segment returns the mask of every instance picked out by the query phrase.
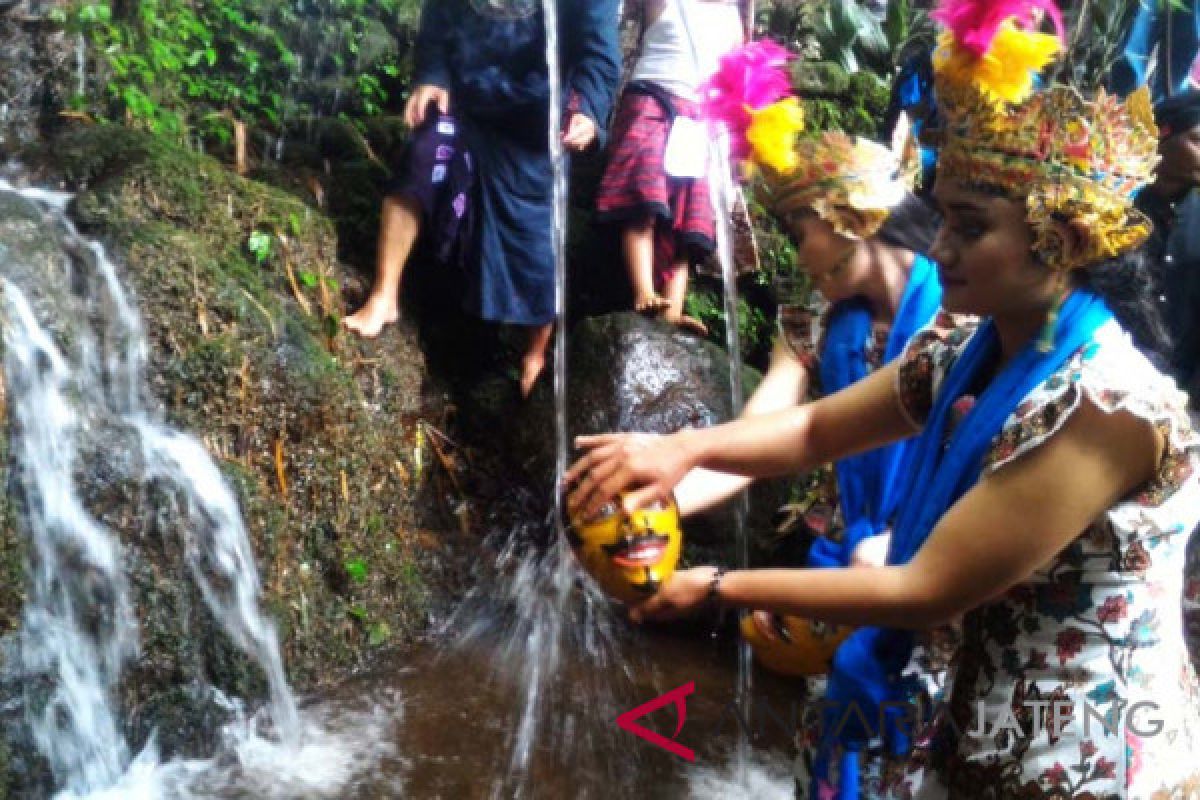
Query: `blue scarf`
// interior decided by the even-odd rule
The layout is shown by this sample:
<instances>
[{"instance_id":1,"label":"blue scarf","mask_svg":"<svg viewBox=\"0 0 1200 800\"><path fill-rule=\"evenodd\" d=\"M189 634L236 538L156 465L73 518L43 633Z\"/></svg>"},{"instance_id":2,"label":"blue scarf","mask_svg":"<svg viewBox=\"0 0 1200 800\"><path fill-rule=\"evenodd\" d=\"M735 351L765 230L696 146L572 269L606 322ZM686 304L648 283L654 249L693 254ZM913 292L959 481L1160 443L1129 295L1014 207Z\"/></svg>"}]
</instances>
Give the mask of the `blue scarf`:
<instances>
[{"instance_id":1,"label":"blue scarf","mask_svg":"<svg viewBox=\"0 0 1200 800\"><path fill-rule=\"evenodd\" d=\"M943 447L953 404L970 389L974 380L996 355L999 345L993 322L988 321L972 338L949 371L936 398L924 431L918 438L902 506L896 519L887 563L904 564L910 560L948 509L977 482L988 447L1018 404L1092 338L1096 330L1114 317L1101 299L1088 291L1076 290L1067 300L1060 311L1053 350L1039 353L1036 340L1030 341L988 385L966 416L956 426L948 443ZM853 800L859 796L857 751L878 735L893 754L906 753L910 745L902 723L910 688L900 674L911 657L915 636L909 631L870 627L857 630L837 651L827 689L822 748L814 768L815 778L828 778L832 745L839 743L846 749L841 757L840 782L835 796L840 800Z\"/></svg>"},{"instance_id":2,"label":"blue scarf","mask_svg":"<svg viewBox=\"0 0 1200 800\"><path fill-rule=\"evenodd\" d=\"M884 530L891 520L899 503L898 479L905 473L916 442L909 440L838 461L835 465L845 531L839 542L822 536L813 542L807 560L809 567L835 567L848 565L853 551L861 541ZM866 377L869 372L865 350L871 331L872 317L869 305L860 298L840 303L831 311L820 362L822 393L832 394ZM899 356L915 333L929 323L940 308L942 293L935 264L926 256L917 254L884 353L885 364Z\"/></svg>"}]
</instances>

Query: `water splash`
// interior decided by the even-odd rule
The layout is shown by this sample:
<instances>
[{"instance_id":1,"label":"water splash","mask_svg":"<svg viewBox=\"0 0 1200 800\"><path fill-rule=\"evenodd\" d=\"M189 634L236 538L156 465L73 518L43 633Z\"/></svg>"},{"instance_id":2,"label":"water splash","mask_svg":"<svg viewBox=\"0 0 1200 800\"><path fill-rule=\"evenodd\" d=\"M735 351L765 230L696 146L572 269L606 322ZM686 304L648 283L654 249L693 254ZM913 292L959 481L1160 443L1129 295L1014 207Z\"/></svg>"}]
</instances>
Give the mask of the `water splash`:
<instances>
[{"instance_id":1,"label":"water splash","mask_svg":"<svg viewBox=\"0 0 1200 800\"><path fill-rule=\"evenodd\" d=\"M588 739L592 732L575 736L565 733L568 729L585 730L561 712L587 697L579 713L595 715L600 708L618 708L612 694L615 676L626 666L619 654L618 634L607 598L582 576L564 537L557 536L549 523L550 536L533 524L495 532L484 547L497 550L495 561L477 574L475 584L445 625L442 633L454 632L458 652L482 653L490 664L492 680L515 692L508 765L498 765L492 795L499 797L523 796L528 789L529 767L537 748L553 741L557 757L569 762L595 751L599 743ZM562 670L566 663L588 663L589 671L569 681ZM536 541L549 538L549 543L541 547Z\"/></svg>"},{"instance_id":2,"label":"water splash","mask_svg":"<svg viewBox=\"0 0 1200 800\"><path fill-rule=\"evenodd\" d=\"M726 800L791 800L798 796L795 776L791 764L783 756L772 754L757 754L749 758L735 752L727 764L717 767L702 766L689 771L689 795L696 800L709 800L714 797Z\"/></svg>"}]
</instances>

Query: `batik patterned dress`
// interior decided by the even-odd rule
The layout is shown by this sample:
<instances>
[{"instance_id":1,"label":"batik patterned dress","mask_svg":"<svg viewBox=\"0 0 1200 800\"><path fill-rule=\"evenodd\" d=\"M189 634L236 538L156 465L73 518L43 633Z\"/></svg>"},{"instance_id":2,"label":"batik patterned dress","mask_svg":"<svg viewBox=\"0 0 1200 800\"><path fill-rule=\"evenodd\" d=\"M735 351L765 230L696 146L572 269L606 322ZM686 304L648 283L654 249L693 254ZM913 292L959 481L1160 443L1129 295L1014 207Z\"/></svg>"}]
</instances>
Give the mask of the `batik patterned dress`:
<instances>
[{"instance_id":1,"label":"batik patterned dress","mask_svg":"<svg viewBox=\"0 0 1200 800\"><path fill-rule=\"evenodd\" d=\"M810 377L808 400L814 400L821 396L820 381L820 361L824 346L824 318L829 309L827 303L780 305L777 323L779 340L796 360L806 368ZM800 503L787 507L793 519L802 519L806 528L813 534L839 539L843 526L836 473L830 463L816 470L808 476L805 495ZM878 369L883 363L891 328L886 321L876 321L863 345L864 357L870 371Z\"/></svg>"},{"instance_id":2,"label":"batik patterned dress","mask_svg":"<svg viewBox=\"0 0 1200 800\"><path fill-rule=\"evenodd\" d=\"M1186 543L1200 516L1200 439L1189 424L1185 397L1140 354L1117 324L1110 322L1016 408L991 446L982 474L993 474L1050 440L1085 400L1107 412L1125 411L1154 425L1166 444L1156 477L1110 508L1046 565L1003 596L966 614L962 641L955 658L948 703L934 717L921 748L906 762L867 761L872 774L862 775L864 796L918 798L1200 798L1200 696L1185 641L1180 604L1184 583ZM925 421L943 379L972 332L958 327L948 332L932 329L916 337L899 372L898 389L903 407L916 424Z\"/></svg>"}]
</instances>

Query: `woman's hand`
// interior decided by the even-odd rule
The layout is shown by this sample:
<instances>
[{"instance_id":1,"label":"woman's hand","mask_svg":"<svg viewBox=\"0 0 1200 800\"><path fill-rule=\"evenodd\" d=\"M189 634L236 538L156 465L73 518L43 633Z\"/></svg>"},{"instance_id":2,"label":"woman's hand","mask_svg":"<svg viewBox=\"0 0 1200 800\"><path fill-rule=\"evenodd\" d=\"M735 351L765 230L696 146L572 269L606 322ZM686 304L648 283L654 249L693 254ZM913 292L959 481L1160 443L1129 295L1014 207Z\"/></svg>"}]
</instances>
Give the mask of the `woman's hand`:
<instances>
[{"instance_id":1,"label":"woman's hand","mask_svg":"<svg viewBox=\"0 0 1200 800\"><path fill-rule=\"evenodd\" d=\"M578 112L571 114L562 137L562 143L567 150L581 153L587 150L595 141L598 133L596 124L588 115Z\"/></svg>"},{"instance_id":2,"label":"woman's hand","mask_svg":"<svg viewBox=\"0 0 1200 800\"><path fill-rule=\"evenodd\" d=\"M638 487L624 497L625 512L630 513L656 500L666 501L675 486L693 465L686 444L686 430L669 436L646 434L607 434L577 437L575 445L586 453L566 472L565 483L571 490L568 501L571 512L589 518L620 493L632 487Z\"/></svg>"},{"instance_id":3,"label":"woman's hand","mask_svg":"<svg viewBox=\"0 0 1200 800\"><path fill-rule=\"evenodd\" d=\"M752 619L754 626L760 637L769 642L780 642L782 639L778 632L783 626L775 624L779 615L766 611L759 610L752 612Z\"/></svg>"},{"instance_id":4,"label":"woman's hand","mask_svg":"<svg viewBox=\"0 0 1200 800\"><path fill-rule=\"evenodd\" d=\"M426 84L415 87L411 94L405 110L405 122L411 128L416 128L424 122L430 102L436 103L437 107L442 114L447 114L449 110L450 98L447 90L438 86Z\"/></svg>"},{"instance_id":5,"label":"woman's hand","mask_svg":"<svg viewBox=\"0 0 1200 800\"><path fill-rule=\"evenodd\" d=\"M715 567L699 567L674 573L667 580L659 591L649 599L630 609L630 619L637 624L648 619L655 620L669 620L684 616L703 605L708 600L710 590L717 571Z\"/></svg>"}]
</instances>

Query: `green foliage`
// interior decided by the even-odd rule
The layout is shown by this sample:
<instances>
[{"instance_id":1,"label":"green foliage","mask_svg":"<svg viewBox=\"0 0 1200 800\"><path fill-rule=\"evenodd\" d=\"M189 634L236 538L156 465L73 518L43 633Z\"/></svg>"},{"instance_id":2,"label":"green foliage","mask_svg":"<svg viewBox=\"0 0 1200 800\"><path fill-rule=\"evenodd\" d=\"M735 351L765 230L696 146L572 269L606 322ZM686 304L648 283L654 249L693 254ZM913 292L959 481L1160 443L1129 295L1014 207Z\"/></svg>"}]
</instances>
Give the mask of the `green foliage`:
<instances>
[{"instance_id":1,"label":"green foliage","mask_svg":"<svg viewBox=\"0 0 1200 800\"><path fill-rule=\"evenodd\" d=\"M685 300L685 313L701 321L709 328L709 339L723 346L726 342L726 318L723 294L718 284L708 285L701 281L696 281ZM764 346L769 343L772 335L772 322L762 308L749 302L745 296L739 294L737 307L738 327L741 354L744 362L749 363L761 362Z\"/></svg>"},{"instance_id":2,"label":"green foliage","mask_svg":"<svg viewBox=\"0 0 1200 800\"><path fill-rule=\"evenodd\" d=\"M366 582L369 570L366 561L360 557L348 558L344 563L344 567L352 582L358 585L362 585Z\"/></svg>"},{"instance_id":3,"label":"green foliage","mask_svg":"<svg viewBox=\"0 0 1200 800\"><path fill-rule=\"evenodd\" d=\"M121 119L157 132L179 136L195 131L228 143L234 118L259 129L280 132L289 119L318 115L333 110L368 116L383 111L394 93L402 89L406 54L397 42L409 43L419 15L419 0L300 0L294 3L277 3L270 0L141 0L133 5L113 0L78 0L55 18L70 33L82 35L89 46L96 81L86 94L72 99L72 106L99 116Z\"/></svg>"},{"instance_id":4,"label":"green foliage","mask_svg":"<svg viewBox=\"0 0 1200 800\"><path fill-rule=\"evenodd\" d=\"M256 262L260 265L266 262L270 255L272 250L271 237L269 233L259 230L255 230L249 236L247 242L247 248L254 257Z\"/></svg>"},{"instance_id":5,"label":"green foliage","mask_svg":"<svg viewBox=\"0 0 1200 800\"><path fill-rule=\"evenodd\" d=\"M815 131L836 130L872 137L879 136L878 127L887 110L889 99L889 87L873 73L861 71L851 75L841 74L841 91L835 94L804 92L802 98L808 128ZM826 74L836 76L838 68L831 64L824 64ZM825 77L826 85L839 86L837 78Z\"/></svg>"}]
</instances>

